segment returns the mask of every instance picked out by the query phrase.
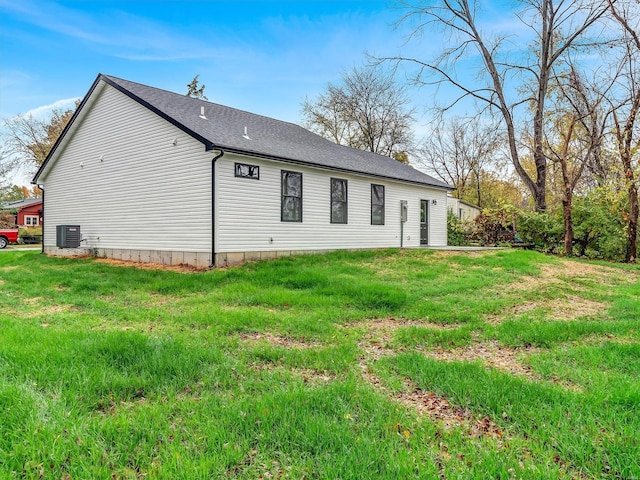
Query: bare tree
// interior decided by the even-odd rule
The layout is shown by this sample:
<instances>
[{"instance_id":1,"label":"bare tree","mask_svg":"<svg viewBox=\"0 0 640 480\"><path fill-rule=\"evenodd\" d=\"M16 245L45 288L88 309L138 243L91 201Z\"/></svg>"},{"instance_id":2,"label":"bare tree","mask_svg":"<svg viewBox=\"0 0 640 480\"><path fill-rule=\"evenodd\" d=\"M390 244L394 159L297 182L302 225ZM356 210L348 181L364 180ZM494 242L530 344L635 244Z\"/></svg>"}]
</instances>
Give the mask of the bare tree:
<instances>
[{"instance_id":1,"label":"bare tree","mask_svg":"<svg viewBox=\"0 0 640 480\"><path fill-rule=\"evenodd\" d=\"M603 110L603 102L612 85L602 87L593 83L587 85L571 63L569 71L553 77L545 140L545 151L548 159L560 167L562 183L562 199L564 230L564 251L567 256L572 255L574 239L573 216L573 201L574 193L583 176L586 167L600 154L607 124L608 113Z\"/></svg>"},{"instance_id":2,"label":"bare tree","mask_svg":"<svg viewBox=\"0 0 640 480\"><path fill-rule=\"evenodd\" d=\"M55 108L47 119L41 119L31 116L19 115L3 121L6 130L4 141L4 147L7 153L15 162L14 167L27 171L34 171L43 163L74 113L72 109L63 110Z\"/></svg>"},{"instance_id":3,"label":"bare tree","mask_svg":"<svg viewBox=\"0 0 640 480\"><path fill-rule=\"evenodd\" d=\"M420 1L399 0L408 11L399 22L415 21L411 39L420 36L427 27L434 27L439 32L450 36L452 44L432 61L403 56L386 58L400 62L408 62L419 67L414 79L418 84L453 85L461 94L445 110L464 98L474 99L485 109L498 114L506 132L511 161L517 173L531 193L538 211L547 209L546 196L547 159L544 150L544 121L548 90L553 68L560 64L568 51L577 47L589 28L602 17L608 7L606 0L523 0L524 9L518 16L519 21L534 34L535 40L528 55L511 53L514 47L508 41L508 35L499 36L487 34L478 21L479 2L475 0L447 0L426 4ZM533 132L533 157L535 172L529 173L522 165L518 142L524 126L528 123ZM465 61L478 54L482 62L475 79L467 80L459 75L458 66L465 67ZM527 115L530 122L518 122Z\"/></svg>"},{"instance_id":4,"label":"bare tree","mask_svg":"<svg viewBox=\"0 0 640 480\"><path fill-rule=\"evenodd\" d=\"M473 201L479 206L483 207L483 199L481 189L481 177L483 170L495 162L498 149L503 140L499 131L492 125L485 125L476 118L461 118L457 117L449 120L444 120L435 126L433 130L422 142L418 150L420 158L419 162L431 173L437 176L446 182L456 187L458 197ZM475 187L474 192L470 192L472 183Z\"/></svg>"},{"instance_id":5,"label":"bare tree","mask_svg":"<svg viewBox=\"0 0 640 480\"><path fill-rule=\"evenodd\" d=\"M617 148L624 175L629 202L629 210L626 216L627 224L625 261L635 263L637 256L637 243L639 208L638 201L638 182L637 175L634 171L637 166L637 162L634 158L640 145L638 138L638 116L640 112L640 38L638 32L640 25L639 19L640 2L623 2L617 3L610 0L609 7L613 17L622 28L624 35L623 53L620 63L622 68L621 74L617 76L616 91L619 95L619 99L610 99L612 108L613 128L617 143Z\"/></svg>"},{"instance_id":6,"label":"bare tree","mask_svg":"<svg viewBox=\"0 0 640 480\"><path fill-rule=\"evenodd\" d=\"M10 179L11 175L15 172L19 164L18 159L15 155L11 155L11 154L4 145L0 149L0 199L2 196L2 192L11 185Z\"/></svg>"},{"instance_id":7,"label":"bare tree","mask_svg":"<svg viewBox=\"0 0 640 480\"><path fill-rule=\"evenodd\" d=\"M329 84L324 92L313 101L307 100L302 104L302 113L306 127L322 136L340 144L392 157L400 161L408 161L406 153L411 150L413 136L411 126L414 119L414 110L408 107L409 99L406 87L398 85L394 79L393 73L377 67L362 67L343 74L341 84L337 85Z\"/></svg>"}]
</instances>

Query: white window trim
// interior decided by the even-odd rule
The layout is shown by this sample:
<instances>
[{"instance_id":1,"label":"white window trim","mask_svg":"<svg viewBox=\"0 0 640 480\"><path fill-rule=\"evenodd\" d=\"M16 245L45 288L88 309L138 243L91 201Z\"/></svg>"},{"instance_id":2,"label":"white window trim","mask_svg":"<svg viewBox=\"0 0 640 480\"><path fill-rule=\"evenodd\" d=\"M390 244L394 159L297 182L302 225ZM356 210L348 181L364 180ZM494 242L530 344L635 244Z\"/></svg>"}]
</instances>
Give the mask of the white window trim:
<instances>
[{"instance_id":1,"label":"white window trim","mask_svg":"<svg viewBox=\"0 0 640 480\"><path fill-rule=\"evenodd\" d=\"M35 215L25 215L24 217L24 221L26 226L39 226L39 216ZM29 223L28 219L31 219L33 223Z\"/></svg>"}]
</instances>

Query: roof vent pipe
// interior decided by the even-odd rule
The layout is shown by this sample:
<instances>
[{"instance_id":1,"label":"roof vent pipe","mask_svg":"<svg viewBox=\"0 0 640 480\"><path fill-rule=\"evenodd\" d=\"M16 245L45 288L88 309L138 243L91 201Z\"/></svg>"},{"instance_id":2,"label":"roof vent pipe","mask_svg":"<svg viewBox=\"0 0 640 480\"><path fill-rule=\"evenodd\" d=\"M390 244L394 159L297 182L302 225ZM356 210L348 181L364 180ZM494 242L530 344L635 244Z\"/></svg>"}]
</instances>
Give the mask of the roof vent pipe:
<instances>
[{"instance_id":1,"label":"roof vent pipe","mask_svg":"<svg viewBox=\"0 0 640 480\"><path fill-rule=\"evenodd\" d=\"M244 131L243 138L248 139L246 140L251 140L249 136L248 135L248 131L247 126L244 126Z\"/></svg>"},{"instance_id":2,"label":"roof vent pipe","mask_svg":"<svg viewBox=\"0 0 640 480\"><path fill-rule=\"evenodd\" d=\"M204 108L204 106L201 106L200 113L199 117L203 119L207 119L205 115Z\"/></svg>"}]
</instances>

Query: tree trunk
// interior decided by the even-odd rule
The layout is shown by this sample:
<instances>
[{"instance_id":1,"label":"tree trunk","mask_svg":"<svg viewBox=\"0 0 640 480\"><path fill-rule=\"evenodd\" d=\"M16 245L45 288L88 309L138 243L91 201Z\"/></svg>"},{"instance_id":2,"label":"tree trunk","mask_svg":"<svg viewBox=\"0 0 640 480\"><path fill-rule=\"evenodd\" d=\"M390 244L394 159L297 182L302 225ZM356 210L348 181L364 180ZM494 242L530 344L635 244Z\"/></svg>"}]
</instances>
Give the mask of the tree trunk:
<instances>
[{"instance_id":1,"label":"tree trunk","mask_svg":"<svg viewBox=\"0 0 640 480\"><path fill-rule=\"evenodd\" d=\"M630 169L627 175L631 174L629 189L629 199L630 205L629 218L627 228L627 239L625 261L629 263L636 263L637 253L637 227L639 214L638 195L638 189L633 180L633 174Z\"/></svg>"},{"instance_id":2,"label":"tree trunk","mask_svg":"<svg viewBox=\"0 0 640 480\"><path fill-rule=\"evenodd\" d=\"M625 175L628 186L629 200L629 215L627 227L627 236L625 261L629 263L636 263L637 251L637 227L639 214L638 197L638 186L637 186L632 163L633 157L633 130L638 112L640 109L640 87L634 94L633 103L627 120L622 131L622 134L618 133L618 139L620 146L620 156L625 171Z\"/></svg>"},{"instance_id":3,"label":"tree trunk","mask_svg":"<svg viewBox=\"0 0 640 480\"><path fill-rule=\"evenodd\" d=\"M563 206L564 228L565 229L564 246L565 255L570 257L573 253L573 248L574 236L572 216L572 195L570 195L570 192L565 192L565 197L562 201Z\"/></svg>"}]
</instances>

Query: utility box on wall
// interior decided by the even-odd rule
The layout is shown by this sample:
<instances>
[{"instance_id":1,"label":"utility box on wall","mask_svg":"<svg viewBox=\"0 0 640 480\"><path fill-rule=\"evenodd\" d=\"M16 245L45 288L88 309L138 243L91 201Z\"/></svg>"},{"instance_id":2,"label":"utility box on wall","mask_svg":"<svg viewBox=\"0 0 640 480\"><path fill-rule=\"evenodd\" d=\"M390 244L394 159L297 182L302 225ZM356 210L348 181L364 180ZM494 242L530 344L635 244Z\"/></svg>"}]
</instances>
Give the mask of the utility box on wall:
<instances>
[{"instance_id":1,"label":"utility box on wall","mask_svg":"<svg viewBox=\"0 0 640 480\"><path fill-rule=\"evenodd\" d=\"M56 225L56 246L60 248L79 248L81 240L80 225Z\"/></svg>"}]
</instances>

